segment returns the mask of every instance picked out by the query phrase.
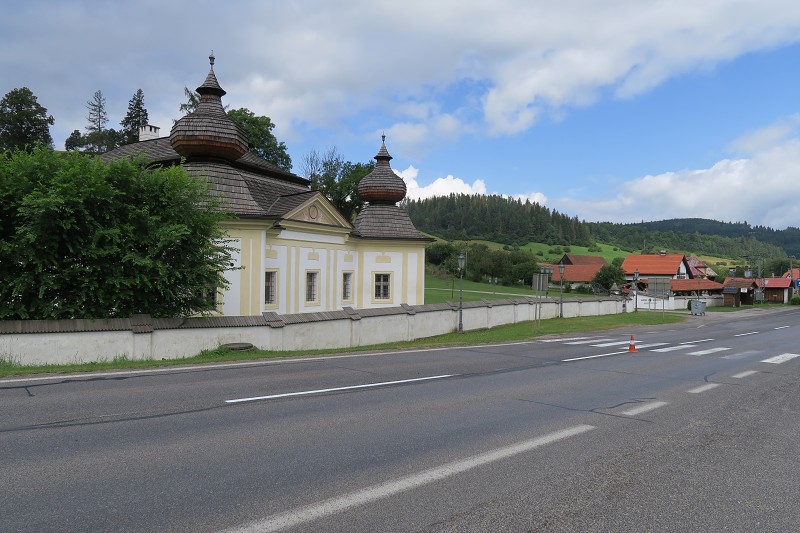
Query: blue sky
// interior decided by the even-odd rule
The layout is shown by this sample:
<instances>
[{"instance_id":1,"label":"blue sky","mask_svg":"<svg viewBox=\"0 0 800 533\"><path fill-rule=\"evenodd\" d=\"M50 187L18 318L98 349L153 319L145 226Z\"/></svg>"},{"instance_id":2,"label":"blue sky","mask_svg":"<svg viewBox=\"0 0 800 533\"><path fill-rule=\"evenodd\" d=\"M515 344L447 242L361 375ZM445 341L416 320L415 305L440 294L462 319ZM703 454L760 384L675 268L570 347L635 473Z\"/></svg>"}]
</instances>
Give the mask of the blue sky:
<instances>
[{"instance_id":1,"label":"blue sky","mask_svg":"<svg viewBox=\"0 0 800 533\"><path fill-rule=\"evenodd\" d=\"M205 79L211 49L216 55L215 71L232 108L244 107L274 120L278 137L288 145L297 174L308 151L335 147L347 161L366 161L376 154L385 131L393 168L405 178L412 198L452 192L499 194L530 199L580 219L624 222L696 216L782 228L800 225L800 3L784 0L563 1L501 0L494 2L410 0L405 2L296 0L292 1L10 1L0 22L0 94L27 85L57 120L51 130L58 149L72 130L86 127L86 103L99 88L106 96L111 127L118 127L133 93L141 87L152 122L167 136L186 87L194 88Z\"/></svg>"}]
</instances>

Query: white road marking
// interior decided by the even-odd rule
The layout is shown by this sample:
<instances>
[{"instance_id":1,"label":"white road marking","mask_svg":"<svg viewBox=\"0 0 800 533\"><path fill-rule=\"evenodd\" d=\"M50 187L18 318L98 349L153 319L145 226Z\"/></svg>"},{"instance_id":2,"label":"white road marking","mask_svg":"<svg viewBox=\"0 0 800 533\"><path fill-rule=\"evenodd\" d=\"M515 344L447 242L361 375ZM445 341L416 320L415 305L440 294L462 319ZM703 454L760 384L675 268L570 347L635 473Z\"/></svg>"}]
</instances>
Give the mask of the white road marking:
<instances>
[{"instance_id":1,"label":"white road marking","mask_svg":"<svg viewBox=\"0 0 800 533\"><path fill-rule=\"evenodd\" d=\"M719 384L715 383L708 383L706 384L687 391L689 393L698 394L719 387Z\"/></svg>"},{"instance_id":2,"label":"white road marking","mask_svg":"<svg viewBox=\"0 0 800 533\"><path fill-rule=\"evenodd\" d=\"M800 354L785 353L761 361L761 362L775 364L780 364L795 358L800 357Z\"/></svg>"},{"instance_id":3,"label":"white road marking","mask_svg":"<svg viewBox=\"0 0 800 533\"><path fill-rule=\"evenodd\" d=\"M745 371L734 375L731 377L738 379L744 378L755 374L758 374L759 372L755 370L748 370L750 371Z\"/></svg>"},{"instance_id":4,"label":"white road marking","mask_svg":"<svg viewBox=\"0 0 800 533\"><path fill-rule=\"evenodd\" d=\"M691 341L687 341L679 344L694 344L703 342L707 342L715 340L716 339L709 338L708 339L704 339Z\"/></svg>"},{"instance_id":5,"label":"white road marking","mask_svg":"<svg viewBox=\"0 0 800 533\"><path fill-rule=\"evenodd\" d=\"M783 329L791 327L792 326L786 325L785 326L775 327L774 329L776 330Z\"/></svg>"},{"instance_id":6,"label":"white road marking","mask_svg":"<svg viewBox=\"0 0 800 533\"><path fill-rule=\"evenodd\" d=\"M752 332L736 334L733 336L736 337L747 336L752 335L760 333L756 331Z\"/></svg>"},{"instance_id":7,"label":"white road marking","mask_svg":"<svg viewBox=\"0 0 800 533\"><path fill-rule=\"evenodd\" d=\"M655 401L640 405L622 412L621 414L627 416L634 416L656 409L664 406L668 404L668 402L660 401Z\"/></svg>"},{"instance_id":8,"label":"white road marking","mask_svg":"<svg viewBox=\"0 0 800 533\"><path fill-rule=\"evenodd\" d=\"M693 344L681 344L679 345L671 346L664 348L660 348L651 351L658 352L669 352L679 350L693 348L697 346Z\"/></svg>"},{"instance_id":9,"label":"white road marking","mask_svg":"<svg viewBox=\"0 0 800 533\"><path fill-rule=\"evenodd\" d=\"M690 352L689 355L701 356L719 352L724 351L730 350L732 348L722 347L716 347L718 348L713 348L694 352Z\"/></svg>"},{"instance_id":10,"label":"white road marking","mask_svg":"<svg viewBox=\"0 0 800 533\"><path fill-rule=\"evenodd\" d=\"M613 340L610 338L598 338L594 339L586 339L569 342L565 342L565 344L569 345L573 345L588 344L595 342L603 342Z\"/></svg>"},{"instance_id":11,"label":"white road marking","mask_svg":"<svg viewBox=\"0 0 800 533\"><path fill-rule=\"evenodd\" d=\"M637 349L647 349L652 347L663 346L669 343L660 342L658 343L650 343L646 344L638 345L634 343ZM653 350L651 351L655 351L657 350Z\"/></svg>"},{"instance_id":12,"label":"white road marking","mask_svg":"<svg viewBox=\"0 0 800 533\"><path fill-rule=\"evenodd\" d=\"M615 355L629 353L627 350L626 351L612 352L610 353L594 355L574 358L561 360L561 362L567 362L583 360L603 357Z\"/></svg>"},{"instance_id":13,"label":"white road marking","mask_svg":"<svg viewBox=\"0 0 800 533\"><path fill-rule=\"evenodd\" d=\"M591 338L587 337L572 337L570 338L566 338L546 339L542 339L538 341L541 342L550 343L555 342L560 342L575 341L589 339Z\"/></svg>"},{"instance_id":14,"label":"white road marking","mask_svg":"<svg viewBox=\"0 0 800 533\"><path fill-rule=\"evenodd\" d=\"M231 529L228 533L273 532L298 526L340 512L444 479L494 462L512 457L595 429L592 425L579 425L506 447L450 463L391 481L371 486L354 492L274 515Z\"/></svg>"},{"instance_id":15,"label":"white road marking","mask_svg":"<svg viewBox=\"0 0 800 533\"><path fill-rule=\"evenodd\" d=\"M333 392L379 387L383 386L441 379L452 377L455 375L441 375L427 377L393 381L366 384L333 388L295 392L236 399L226 400L224 402L230 404L282 398L290 397L305 396Z\"/></svg>"},{"instance_id":16,"label":"white road marking","mask_svg":"<svg viewBox=\"0 0 800 533\"><path fill-rule=\"evenodd\" d=\"M608 342L597 344L592 344L593 347L607 347L621 345L626 345L630 343L632 341L628 340L624 340L626 341Z\"/></svg>"},{"instance_id":17,"label":"white road marking","mask_svg":"<svg viewBox=\"0 0 800 533\"><path fill-rule=\"evenodd\" d=\"M757 351L749 350L751 351L746 351L723 356L720 358L731 360L736 360L754 356L758 355L762 353L761 351Z\"/></svg>"}]
</instances>

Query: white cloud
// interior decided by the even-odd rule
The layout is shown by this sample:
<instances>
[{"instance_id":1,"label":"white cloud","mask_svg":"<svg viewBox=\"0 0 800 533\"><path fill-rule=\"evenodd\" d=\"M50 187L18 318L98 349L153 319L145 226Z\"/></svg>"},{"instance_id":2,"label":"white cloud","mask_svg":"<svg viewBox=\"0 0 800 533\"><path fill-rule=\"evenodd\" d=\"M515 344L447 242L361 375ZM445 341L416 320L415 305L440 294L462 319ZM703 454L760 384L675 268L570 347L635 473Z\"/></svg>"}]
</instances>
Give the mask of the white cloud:
<instances>
[{"instance_id":1,"label":"white cloud","mask_svg":"<svg viewBox=\"0 0 800 533\"><path fill-rule=\"evenodd\" d=\"M780 145L792 136L797 134L800 123L800 113L792 116L781 119L769 125L750 132L736 139L730 144L729 148L734 151L746 154L752 154L765 151Z\"/></svg>"},{"instance_id":2,"label":"white cloud","mask_svg":"<svg viewBox=\"0 0 800 533\"><path fill-rule=\"evenodd\" d=\"M411 0L401 3L354 0L338 3L311 0L300 2L205 2L203 9L188 1L105 3L88 12L85 2L73 0L11 1L0 21L0 68L4 74L0 87L3 94L14 87L30 86L57 120L53 136L60 140L85 125L83 104L98 87L106 92L114 123L120 119L128 99L138 87L143 88L149 109L156 116L177 116L183 87L201 83L206 70L205 55L214 48L221 85L230 92L227 103L273 117L280 135L291 136L302 127L343 127L343 121L379 114L392 117L392 124L428 124L425 139L436 140L444 132L473 130L502 135L529 130L543 112L558 113L565 107L588 105L609 88L622 98L639 94L676 75L800 39L800 12L794 0L729 1L723 0L618 1L610 3L499 0L495 2ZM467 80L478 80L474 93L460 94L457 89ZM118 28L122 25L139 28L134 40Z\"/></svg>"},{"instance_id":3,"label":"white cloud","mask_svg":"<svg viewBox=\"0 0 800 533\"><path fill-rule=\"evenodd\" d=\"M460 179L450 175L444 178L437 178L431 183L425 186L420 186L417 180L419 170L410 165L408 168L397 173L405 180L407 191L406 197L410 199L423 199L438 196L447 196L451 194L464 194L468 195L477 194L487 194L484 180L475 180L471 185Z\"/></svg>"},{"instance_id":4,"label":"white cloud","mask_svg":"<svg viewBox=\"0 0 800 533\"><path fill-rule=\"evenodd\" d=\"M624 183L615 197L602 200L585 200L558 198L553 203L559 209L591 221L637 222L643 220L656 220L691 217L707 218L723 221L746 221L780 229L800 225L800 202L797 198L797 185L800 181L800 139L794 138L756 154L750 159L725 159L706 169L687 170L650 175Z\"/></svg>"},{"instance_id":5,"label":"white cloud","mask_svg":"<svg viewBox=\"0 0 800 533\"><path fill-rule=\"evenodd\" d=\"M526 201L532 203L536 203L543 206L547 203L548 199L543 193L539 192L533 192L529 193L522 193L510 195L512 199L519 200L525 204Z\"/></svg>"}]
</instances>

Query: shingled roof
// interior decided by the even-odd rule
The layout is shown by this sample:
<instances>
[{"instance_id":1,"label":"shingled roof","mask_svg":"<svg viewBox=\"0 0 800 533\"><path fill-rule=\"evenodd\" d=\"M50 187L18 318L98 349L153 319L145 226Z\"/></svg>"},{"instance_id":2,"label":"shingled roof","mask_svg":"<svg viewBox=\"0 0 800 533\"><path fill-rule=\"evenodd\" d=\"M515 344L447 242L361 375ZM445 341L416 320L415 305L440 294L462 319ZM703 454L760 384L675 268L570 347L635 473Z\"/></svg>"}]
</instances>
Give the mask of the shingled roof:
<instances>
[{"instance_id":1,"label":"shingled roof","mask_svg":"<svg viewBox=\"0 0 800 533\"><path fill-rule=\"evenodd\" d=\"M368 203L361 211L355 220L353 235L364 238L430 241L434 240L419 232L414 226L407 213L395 204L404 198L406 193L406 185L402 178L391 169L389 162L392 158L385 146L385 134L378 153L374 158L376 162L375 170L360 180L358 189L359 195Z\"/></svg>"},{"instance_id":2,"label":"shingled roof","mask_svg":"<svg viewBox=\"0 0 800 533\"><path fill-rule=\"evenodd\" d=\"M102 160L109 162L129 157L139 157L148 165L182 165L190 175L206 180L211 186L211 192L220 199L223 210L241 218L282 219L302 205L315 199L329 203L331 210L336 210L321 193L310 189L310 181L292 173L281 169L248 151L245 134L225 113L221 98L226 94L219 84L213 70L214 58L212 53L211 68L204 82L196 89L201 96L196 110L176 121L169 137L142 141L117 148L102 155ZM383 141L376 158L377 163L374 171L360 181L359 192L368 203L356 220L352 235L359 238L426 241L434 240L417 231L407 214L395 204L405 197L406 184L389 166L390 156Z\"/></svg>"},{"instance_id":3,"label":"shingled roof","mask_svg":"<svg viewBox=\"0 0 800 533\"><path fill-rule=\"evenodd\" d=\"M641 255L628 255L624 260L622 264L622 268L626 275L633 275L637 269L641 277L654 276L674 276L678 273L680 266L684 261L685 256L682 254L643 254Z\"/></svg>"}]
</instances>

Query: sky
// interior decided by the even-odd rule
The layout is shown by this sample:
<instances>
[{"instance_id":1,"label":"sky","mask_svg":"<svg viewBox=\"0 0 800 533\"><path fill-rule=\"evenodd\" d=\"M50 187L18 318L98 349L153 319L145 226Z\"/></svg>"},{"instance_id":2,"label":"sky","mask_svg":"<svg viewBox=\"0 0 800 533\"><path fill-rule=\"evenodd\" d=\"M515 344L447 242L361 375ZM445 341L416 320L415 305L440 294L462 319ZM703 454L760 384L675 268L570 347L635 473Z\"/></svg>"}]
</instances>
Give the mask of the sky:
<instances>
[{"instance_id":1,"label":"sky","mask_svg":"<svg viewBox=\"0 0 800 533\"><path fill-rule=\"evenodd\" d=\"M87 103L98 89L105 95L110 127L118 128L133 94L142 88L150 120L166 137L185 99L184 87L195 88L204 81L213 49L217 80L227 92L222 104L271 117L292 158L294 172L302 175L303 159L313 150L323 153L334 147L346 161L367 162L377 153L384 133L394 169L407 183L409 199L456 193L496 194L532 201L585 221L633 222L695 217L781 228L800 226L800 6L797 0L406 0L402 2L375 0L149 1L6 0L0 24L0 96L17 87L29 87L56 121L50 131L59 150L71 132L87 127Z\"/></svg>"}]
</instances>

